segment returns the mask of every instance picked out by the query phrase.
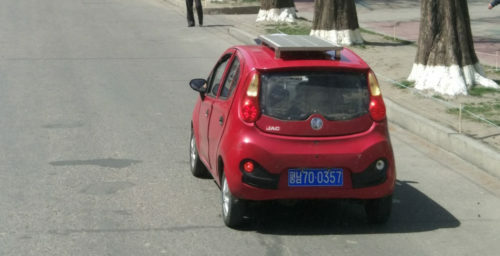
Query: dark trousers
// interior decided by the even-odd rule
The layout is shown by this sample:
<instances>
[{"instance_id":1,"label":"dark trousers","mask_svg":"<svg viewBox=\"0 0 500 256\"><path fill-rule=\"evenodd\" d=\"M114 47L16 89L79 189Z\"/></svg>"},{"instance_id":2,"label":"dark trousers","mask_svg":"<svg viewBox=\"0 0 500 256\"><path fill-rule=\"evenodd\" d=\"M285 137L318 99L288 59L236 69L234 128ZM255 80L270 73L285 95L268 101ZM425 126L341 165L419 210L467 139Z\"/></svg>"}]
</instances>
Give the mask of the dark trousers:
<instances>
[{"instance_id":1,"label":"dark trousers","mask_svg":"<svg viewBox=\"0 0 500 256\"><path fill-rule=\"evenodd\" d=\"M186 0L187 14L188 25L190 26L194 26L195 24L195 22L193 12L193 0ZM196 7L198 17L198 21L201 26L203 23L203 12L202 7L201 0L194 0Z\"/></svg>"}]
</instances>

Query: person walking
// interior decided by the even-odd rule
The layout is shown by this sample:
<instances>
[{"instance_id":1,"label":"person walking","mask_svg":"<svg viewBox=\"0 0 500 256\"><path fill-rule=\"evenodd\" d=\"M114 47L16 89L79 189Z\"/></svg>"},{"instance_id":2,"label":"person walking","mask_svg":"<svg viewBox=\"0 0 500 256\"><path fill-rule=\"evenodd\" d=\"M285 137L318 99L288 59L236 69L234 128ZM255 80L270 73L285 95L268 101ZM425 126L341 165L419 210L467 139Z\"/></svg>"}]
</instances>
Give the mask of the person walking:
<instances>
[{"instance_id":1,"label":"person walking","mask_svg":"<svg viewBox=\"0 0 500 256\"><path fill-rule=\"evenodd\" d=\"M488 8L488 9L492 9L493 8L500 3L500 0L493 0L493 1L489 3Z\"/></svg>"},{"instance_id":2,"label":"person walking","mask_svg":"<svg viewBox=\"0 0 500 256\"><path fill-rule=\"evenodd\" d=\"M193 11L193 1L195 2L199 25L202 26L203 24L203 12L202 7L201 0L186 0L187 13L188 27L192 27L195 26L195 23Z\"/></svg>"}]
</instances>

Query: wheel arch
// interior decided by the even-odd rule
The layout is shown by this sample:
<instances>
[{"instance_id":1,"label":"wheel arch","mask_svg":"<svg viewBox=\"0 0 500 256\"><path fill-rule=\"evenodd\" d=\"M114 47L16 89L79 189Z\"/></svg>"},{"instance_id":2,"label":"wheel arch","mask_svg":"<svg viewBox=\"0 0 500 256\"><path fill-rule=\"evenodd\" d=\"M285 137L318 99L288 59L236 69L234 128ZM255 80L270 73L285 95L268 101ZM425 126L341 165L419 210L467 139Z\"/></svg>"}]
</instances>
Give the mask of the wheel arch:
<instances>
[{"instance_id":1,"label":"wheel arch","mask_svg":"<svg viewBox=\"0 0 500 256\"><path fill-rule=\"evenodd\" d=\"M221 155L219 155L217 161L217 181L219 185L220 187L222 183L222 175L224 172L224 161Z\"/></svg>"}]
</instances>

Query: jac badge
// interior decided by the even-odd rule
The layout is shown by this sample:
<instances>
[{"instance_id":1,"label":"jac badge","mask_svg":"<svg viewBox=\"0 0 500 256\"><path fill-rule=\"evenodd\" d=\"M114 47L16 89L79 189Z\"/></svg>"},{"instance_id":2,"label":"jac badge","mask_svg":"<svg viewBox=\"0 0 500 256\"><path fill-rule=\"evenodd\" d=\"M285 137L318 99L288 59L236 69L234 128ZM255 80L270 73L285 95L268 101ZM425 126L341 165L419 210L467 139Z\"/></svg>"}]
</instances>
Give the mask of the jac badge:
<instances>
[{"instance_id":1,"label":"jac badge","mask_svg":"<svg viewBox=\"0 0 500 256\"><path fill-rule=\"evenodd\" d=\"M311 120L311 128L314 130L318 130L322 129L323 125L323 120L321 118L315 117Z\"/></svg>"}]
</instances>

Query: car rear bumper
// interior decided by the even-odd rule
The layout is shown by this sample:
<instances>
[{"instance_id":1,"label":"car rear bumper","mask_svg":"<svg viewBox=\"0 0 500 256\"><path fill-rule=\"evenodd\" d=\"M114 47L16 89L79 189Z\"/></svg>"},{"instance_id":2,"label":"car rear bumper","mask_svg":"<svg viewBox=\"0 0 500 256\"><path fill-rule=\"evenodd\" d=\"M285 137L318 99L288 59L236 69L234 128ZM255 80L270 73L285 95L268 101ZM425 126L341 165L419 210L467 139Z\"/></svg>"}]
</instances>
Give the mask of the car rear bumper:
<instances>
[{"instance_id":1,"label":"car rear bumper","mask_svg":"<svg viewBox=\"0 0 500 256\"><path fill-rule=\"evenodd\" d=\"M232 193L239 198L258 201L263 200L290 199L370 199L381 198L392 194L394 189L394 183L388 180L384 183L376 186L358 189L360 188L330 188L326 187L296 188L283 187L275 190L263 189L258 188L242 183L234 187L234 191Z\"/></svg>"},{"instance_id":2,"label":"car rear bumper","mask_svg":"<svg viewBox=\"0 0 500 256\"><path fill-rule=\"evenodd\" d=\"M235 132L232 141L223 141L221 145L223 152L230 152L230 157L224 157L224 168L231 192L239 198L251 200L298 199L325 199L342 198L365 199L384 197L393 193L396 176L394 159L386 123L375 123L370 129L359 134L337 137L322 137L318 138L279 136L265 133L253 127L243 127ZM343 185L339 187L288 187L288 169L295 169L308 168L341 168L343 172ZM261 168L260 173L245 173L242 169L242 161L252 160ZM386 161L387 165L383 175L373 175L369 171L376 161L382 159Z\"/></svg>"}]
</instances>

